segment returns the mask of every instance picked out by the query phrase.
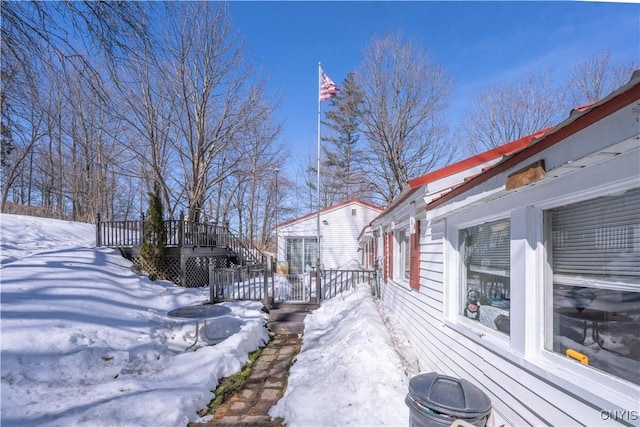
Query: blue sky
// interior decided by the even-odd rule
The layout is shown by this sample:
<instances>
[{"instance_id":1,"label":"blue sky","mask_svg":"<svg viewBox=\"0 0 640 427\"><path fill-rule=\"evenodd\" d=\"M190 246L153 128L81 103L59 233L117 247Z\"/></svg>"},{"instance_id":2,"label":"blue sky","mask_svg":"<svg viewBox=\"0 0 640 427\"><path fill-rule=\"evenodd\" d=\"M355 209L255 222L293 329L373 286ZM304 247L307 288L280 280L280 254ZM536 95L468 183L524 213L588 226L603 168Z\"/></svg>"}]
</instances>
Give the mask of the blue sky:
<instances>
[{"instance_id":1,"label":"blue sky","mask_svg":"<svg viewBox=\"0 0 640 427\"><path fill-rule=\"evenodd\" d=\"M277 116L285 123L282 138L292 149L292 164L305 165L310 155L315 156L317 140L318 61L322 62L323 70L339 85L349 72L355 69L362 59L362 52L372 37L399 30L407 37L420 41L431 55L433 62L443 67L454 81L449 114L451 126L458 126L471 98L485 86L513 82L523 79L530 73L544 72L552 68L555 77L564 78L571 67L589 57L607 50L613 54L613 60L628 62L640 58L640 4L621 3L565 2L369 2L234 1L229 3L231 17L245 43L247 53L271 78L271 88L283 102ZM300 166L289 172L292 179Z\"/></svg>"}]
</instances>

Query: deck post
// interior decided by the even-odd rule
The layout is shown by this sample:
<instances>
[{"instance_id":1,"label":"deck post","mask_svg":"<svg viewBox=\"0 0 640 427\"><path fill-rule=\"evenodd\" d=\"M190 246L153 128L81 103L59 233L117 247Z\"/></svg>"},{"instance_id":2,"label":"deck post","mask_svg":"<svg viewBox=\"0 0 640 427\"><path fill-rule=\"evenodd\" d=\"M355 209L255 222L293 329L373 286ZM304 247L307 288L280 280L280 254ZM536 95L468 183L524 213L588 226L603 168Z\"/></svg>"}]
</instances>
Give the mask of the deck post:
<instances>
[{"instance_id":1,"label":"deck post","mask_svg":"<svg viewBox=\"0 0 640 427\"><path fill-rule=\"evenodd\" d=\"M269 266L266 261L266 257L263 257L263 264L262 262L263 268L263 304L267 310L271 310L271 305L268 293L270 271L269 273Z\"/></svg>"},{"instance_id":2,"label":"deck post","mask_svg":"<svg viewBox=\"0 0 640 427\"><path fill-rule=\"evenodd\" d=\"M184 245L184 211L181 211L178 226L178 245L181 249Z\"/></svg>"},{"instance_id":3,"label":"deck post","mask_svg":"<svg viewBox=\"0 0 640 427\"><path fill-rule=\"evenodd\" d=\"M186 278L187 257L184 249L185 223L185 218L184 211L181 211L178 226L178 249L180 256L180 285L183 287L187 287Z\"/></svg>"},{"instance_id":4,"label":"deck post","mask_svg":"<svg viewBox=\"0 0 640 427\"><path fill-rule=\"evenodd\" d=\"M214 263L210 257L208 266L209 284L209 291L210 295L209 300L209 304L213 304L217 302L217 291L215 283L215 267Z\"/></svg>"},{"instance_id":5,"label":"deck post","mask_svg":"<svg viewBox=\"0 0 640 427\"><path fill-rule=\"evenodd\" d=\"M141 246L145 243L144 232L144 228L145 216L143 212L142 211L141 216L139 232L139 238L140 246L143 247Z\"/></svg>"},{"instance_id":6,"label":"deck post","mask_svg":"<svg viewBox=\"0 0 640 427\"><path fill-rule=\"evenodd\" d=\"M321 277L320 262L320 258L318 258L316 264L316 272L315 270L316 276L316 303L320 305L321 297L321 290L322 288L321 283L322 279Z\"/></svg>"},{"instance_id":7,"label":"deck post","mask_svg":"<svg viewBox=\"0 0 640 427\"><path fill-rule=\"evenodd\" d=\"M187 259L186 254L184 248L180 247L179 249L180 259L180 283L182 287L187 287L186 278L186 269Z\"/></svg>"},{"instance_id":8,"label":"deck post","mask_svg":"<svg viewBox=\"0 0 640 427\"><path fill-rule=\"evenodd\" d=\"M96 247L100 247L101 245L101 237L100 226L101 218L100 213L97 213L96 222Z\"/></svg>"}]
</instances>

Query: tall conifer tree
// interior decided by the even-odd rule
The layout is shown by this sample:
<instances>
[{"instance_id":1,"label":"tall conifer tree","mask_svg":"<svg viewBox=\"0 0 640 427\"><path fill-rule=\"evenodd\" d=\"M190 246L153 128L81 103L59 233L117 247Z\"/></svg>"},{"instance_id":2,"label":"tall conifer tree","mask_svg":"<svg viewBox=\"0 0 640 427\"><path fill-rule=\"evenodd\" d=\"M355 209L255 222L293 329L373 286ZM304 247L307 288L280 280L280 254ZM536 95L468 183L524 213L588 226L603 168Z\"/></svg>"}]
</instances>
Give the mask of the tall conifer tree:
<instances>
[{"instance_id":1,"label":"tall conifer tree","mask_svg":"<svg viewBox=\"0 0 640 427\"><path fill-rule=\"evenodd\" d=\"M360 107L362 99L362 94L357 85L353 73L349 73L343 82L340 95L332 100L330 108L326 113L323 123L328 130L322 138L327 144L323 145L324 160L322 167L326 197L329 205L353 198L369 199L369 193L367 189L366 177L363 172L362 163L364 158L359 142L360 135L359 124Z\"/></svg>"},{"instance_id":2,"label":"tall conifer tree","mask_svg":"<svg viewBox=\"0 0 640 427\"><path fill-rule=\"evenodd\" d=\"M144 241L140 250L140 255L144 264L145 269L149 272L149 276L153 281L156 277L162 279L166 278L165 270L166 234L166 229L163 216L163 209L159 187L156 183L153 193L149 193L149 205L146 219L144 223L144 231L143 229Z\"/></svg>"}]
</instances>

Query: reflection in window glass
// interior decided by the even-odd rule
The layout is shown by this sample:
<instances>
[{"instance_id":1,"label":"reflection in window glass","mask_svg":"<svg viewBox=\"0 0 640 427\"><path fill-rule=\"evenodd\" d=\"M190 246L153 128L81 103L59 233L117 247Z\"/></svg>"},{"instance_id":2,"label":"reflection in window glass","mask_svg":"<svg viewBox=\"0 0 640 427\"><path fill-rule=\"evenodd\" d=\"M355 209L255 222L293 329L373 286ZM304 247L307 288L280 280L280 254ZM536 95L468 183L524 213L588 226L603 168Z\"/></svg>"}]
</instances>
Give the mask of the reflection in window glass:
<instances>
[{"instance_id":1,"label":"reflection in window glass","mask_svg":"<svg viewBox=\"0 0 640 427\"><path fill-rule=\"evenodd\" d=\"M506 334L510 334L510 224L508 219L504 219L485 223L464 229L460 231L460 238L461 246L460 251L463 262L462 269L462 297L460 314Z\"/></svg>"},{"instance_id":2,"label":"reflection in window glass","mask_svg":"<svg viewBox=\"0 0 640 427\"><path fill-rule=\"evenodd\" d=\"M286 252L289 274L302 274L306 272L312 271L315 267L317 256L317 242L316 238L288 238L286 241Z\"/></svg>"},{"instance_id":3,"label":"reflection in window glass","mask_svg":"<svg viewBox=\"0 0 640 427\"><path fill-rule=\"evenodd\" d=\"M548 212L547 218L551 223L550 262L553 273L553 325L546 329L552 336L548 336L547 349L565 355L571 354L588 357L588 365L640 385L640 189L633 189L624 193L594 199L557 208Z\"/></svg>"},{"instance_id":4,"label":"reflection in window glass","mask_svg":"<svg viewBox=\"0 0 640 427\"><path fill-rule=\"evenodd\" d=\"M568 350L573 350L587 356L589 365L640 385L640 292L631 292L589 287L561 285L555 284L553 294L554 315L553 328L553 351L566 355Z\"/></svg>"}]
</instances>

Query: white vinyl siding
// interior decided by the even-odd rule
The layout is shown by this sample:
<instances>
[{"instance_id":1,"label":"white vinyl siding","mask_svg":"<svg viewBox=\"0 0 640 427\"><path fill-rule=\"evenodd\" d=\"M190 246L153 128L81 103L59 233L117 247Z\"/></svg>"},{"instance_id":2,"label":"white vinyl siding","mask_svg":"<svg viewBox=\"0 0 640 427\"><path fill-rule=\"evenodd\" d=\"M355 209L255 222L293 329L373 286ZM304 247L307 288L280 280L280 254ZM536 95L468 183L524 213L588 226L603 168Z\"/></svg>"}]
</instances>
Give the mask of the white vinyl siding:
<instances>
[{"instance_id":1,"label":"white vinyl siding","mask_svg":"<svg viewBox=\"0 0 640 427\"><path fill-rule=\"evenodd\" d=\"M360 262L362 255L358 250L358 236L362 229L367 226L381 211L353 201L337 207L320 213L320 248L322 263L322 268L331 269L336 269L356 262ZM286 243L288 238L303 239L317 239L318 226L317 215L311 214L300 219L278 227L278 258L282 260L286 259L287 253ZM351 215L355 209L357 215Z\"/></svg>"},{"instance_id":2,"label":"white vinyl siding","mask_svg":"<svg viewBox=\"0 0 640 427\"><path fill-rule=\"evenodd\" d=\"M420 243L420 290L412 290L400 281L389 280L381 289L381 304L390 317L398 320L418 358L421 372L436 372L470 380L490 396L496 415L496 425L640 425L636 403L640 400L640 386L546 348L545 326L553 322L546 314L552 312L550 292L553 285L552 256L545 212L568 205L612 195L618 195L637 187L640 174L636 104L632 104L614 115L603 119L502 173L433 209L416 209L416 218L424 225ZM510 293L511 334L507 336L463 317L458 312L460 301L461 231L478 223L510 219L510 278L513 288ZM505 178L515 170L541 159L545 160L547 179L512 191L504 191ZM596 246L618 250L629 245L629 232L617 228L599 231ZM615 290L623 291L624 274L617 274ZM566 280L577 280L578 274L564 274ZM403 219L393 211L388 217ZM618 419L607 416L617 412Z\"/></svg>"},{"instance_id":3,"label":"white vinyl siding","mask_svg":"<svg viewBox=\"0 0 640 427\"><path fill-rule=\"evenodd\" d=\"M490 335L471 330L465 327L451 327L443 320L445 309L445 296L451 289L445 289L446 268L442 254L446 252L445 221L427 221L421 240L421 288L416 292L400 283L390 282L381 287L382 294L381 299L386 311L402 325L418 358L421 372L435 372L467 379L482 389L491 399L497 418L496 425L506 424L514 426L527 425L593 425L594 416L599 418L598 412L594 415L592 406L583 400L569 399L559 385L564 374L560 371L546 380L542 370L526 363L529 369L523 370L513 353L491 339Z\"/></svg>"}]
</instances>

